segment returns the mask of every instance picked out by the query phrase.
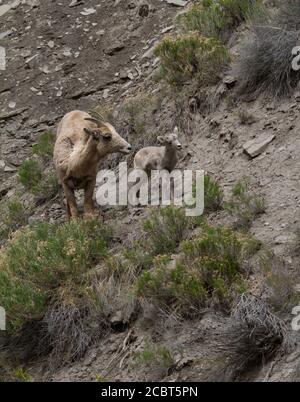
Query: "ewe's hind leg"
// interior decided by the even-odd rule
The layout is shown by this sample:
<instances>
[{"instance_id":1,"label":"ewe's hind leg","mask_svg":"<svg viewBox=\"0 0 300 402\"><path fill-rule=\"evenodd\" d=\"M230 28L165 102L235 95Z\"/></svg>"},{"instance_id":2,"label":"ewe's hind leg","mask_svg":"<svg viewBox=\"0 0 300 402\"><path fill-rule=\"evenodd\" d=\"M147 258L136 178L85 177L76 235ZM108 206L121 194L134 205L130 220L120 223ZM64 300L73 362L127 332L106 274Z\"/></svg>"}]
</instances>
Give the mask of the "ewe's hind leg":
<instances>
[{"instance_id":1,"label":"ewe's hind leg","mask_svg":"<svg viewBox=\"0 0 300 402\"><path fill-rule=\"evenodd\" d=\"M87 215L94 215L96 214L95 205L93 199L93 195L96 182L96 180L94 179L88 181L85 187L84 206L84 214Z\"/></svg>"},{"instance_id":2,"label":"ewe's hind leg","mask_svg":"<svg viewBox=\"0 0 300 402\"><path fill-rule=\"evenodd\" d=\"M74 190L69 187L66 183L63 183L63 189L66 197L67 203L67 211L68 219L73 218L77 218L79 215L76 200L74 192Z\"/></svg>"}]
</instances>

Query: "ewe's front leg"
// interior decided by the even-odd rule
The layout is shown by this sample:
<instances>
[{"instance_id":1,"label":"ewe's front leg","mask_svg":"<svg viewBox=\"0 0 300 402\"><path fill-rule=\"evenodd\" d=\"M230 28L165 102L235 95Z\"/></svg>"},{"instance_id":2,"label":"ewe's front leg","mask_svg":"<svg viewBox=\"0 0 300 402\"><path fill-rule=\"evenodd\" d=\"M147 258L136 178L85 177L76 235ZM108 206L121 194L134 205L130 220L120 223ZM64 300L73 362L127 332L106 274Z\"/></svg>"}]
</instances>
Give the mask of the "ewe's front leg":
<instances>
[{"instance_id":1,"label":"ewe's front leg","mask_svg":"<svg viewBox=\"0 0 300 402\"><path fill-rule=\"evenodd\" d=\"M96 182L96 178L89 180L86 185L84 191L85 189L84 204L84 215L96 215L95 205L93 199L93 195Z\"/></svg>"},{"instance_id":2,"label":"ewe's front leg","mask_svg":"<svg viewBox=\"0 0 300 402\"><path fill-rule=\"evenodd\" d=\"M66 197L67 205L67 211L68 219L72 218L76 218L79 216L78 209L74 192L74 190L69 187L66 183L63 183L63 189Z\"/></svg>"}]
</instances>

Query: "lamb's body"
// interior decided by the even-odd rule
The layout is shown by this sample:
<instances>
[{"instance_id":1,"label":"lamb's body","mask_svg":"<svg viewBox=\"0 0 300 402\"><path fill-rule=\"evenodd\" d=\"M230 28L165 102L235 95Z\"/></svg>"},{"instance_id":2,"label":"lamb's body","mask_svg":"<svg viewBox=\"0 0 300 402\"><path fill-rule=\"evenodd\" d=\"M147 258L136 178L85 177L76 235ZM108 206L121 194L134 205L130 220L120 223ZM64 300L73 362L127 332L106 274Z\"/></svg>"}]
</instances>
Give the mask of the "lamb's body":
<instances>
[{"instance_id":1,"label":"lamb's body","mask_svg":"<svg viewBox=\"0 0 300 402\"><path fill-rule=\"evenodd\" d=\"M130 152L131 147L116 131L113 126L108 123L94 121L89 114L81 111L74 111L65 115L59 125L54 150L54 161L59 180L62 185L67 199L68 213L69 217L78 217L78 211L74 191L77 188L84 188L85 192L85 197L84 208L86 214L94 213L93 193L96 181L96 177L99 165L105 156L114 152L121 152L126 153Z\"/></svg>"},{"instance_id":2,"label":"lamb's body","mask_svg":"<svg viewBox=\"0 0 300 402\"><path fill-rule=\"evenodd\" d=\"M165 146L158 147L154 146L146 147L137 152L134 159L134 168L143 170L150 174L151 170L166 170L170 172L175 169L178 161L178 151L182 148L181 144L178 139L178 130L179 129L175 128L174 133L164 136L157 137L159 142Z\"/></svg>"},{"instance_id":3,"label":"lamb's body","mask_svg":"<svg viewBox=\"0 0 300 402\"><path fill-rule=\"evenodd\" d=\"M141 169L149 173L153 170L162 170L164 169L170 172L175 168L178 161L177 151L175 153L173 149L168 149L165 146L161 147L150 146L152 147L146 147L137 152L135 156L134 163L134 168Z\"/></svg>"}]
</instances>

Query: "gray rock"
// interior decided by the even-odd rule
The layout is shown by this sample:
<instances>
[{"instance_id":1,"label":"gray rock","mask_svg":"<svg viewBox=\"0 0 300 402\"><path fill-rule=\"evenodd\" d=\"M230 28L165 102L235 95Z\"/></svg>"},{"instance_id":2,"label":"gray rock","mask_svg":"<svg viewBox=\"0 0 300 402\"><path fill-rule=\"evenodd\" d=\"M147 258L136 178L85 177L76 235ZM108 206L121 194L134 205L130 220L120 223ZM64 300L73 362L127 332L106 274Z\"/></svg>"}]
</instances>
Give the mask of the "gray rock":
<instances>
[{"instance_id":1,"label":"gray rock","mask_svg":"<svg viewBox=\"0 0 300 402\"><path fill-rule=\"evenodd\" d=\"M269 134L265 134L247 142L243 145L243 150L252 158L253 158L261 154L266 148L274 139L276 135Z\"/></svg>"},{"instance_id":2,"label":"gray rock","mask_svg":"<svg viewBox=\"0 0 300 402\"><path fill-rule=\"evenodd\" d=\"M0 70L4 71L6 68L6 51L4 47L0 46Z\"/></svg>"},{"instance_id":3,"label":"gray rock","mask_svg":"<svg viewBox=\"0 0 300 402\"><path fill-rule=\"evenodd\" d=\"M21 2L21 0L16 0L14 1L9 4L0 5L0 17L7 13L10 10L17 7Z\"/></svg>"}]
</instances>

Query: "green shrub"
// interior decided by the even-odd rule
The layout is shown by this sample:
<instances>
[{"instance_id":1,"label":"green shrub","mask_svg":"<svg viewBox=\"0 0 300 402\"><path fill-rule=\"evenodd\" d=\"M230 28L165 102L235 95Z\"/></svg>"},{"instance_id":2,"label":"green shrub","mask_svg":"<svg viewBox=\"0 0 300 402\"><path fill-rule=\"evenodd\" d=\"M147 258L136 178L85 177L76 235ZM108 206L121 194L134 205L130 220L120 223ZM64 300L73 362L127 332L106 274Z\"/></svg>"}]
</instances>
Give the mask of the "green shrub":
<instances>
[{"instance_id":1,"label":"green shrub","mask_svg":"<svg viewBox=\"0 0 300 402\"><path fill-rule=\"evenodd\" d=\"M51 171L47 171L43 172L38 161L34 160L26 160L21 166L18 171L20 183L31 193L39 198L44 199L50 199L54 197L57 193L59 187L57 177L55 173Z\"/></svg>"},{"instance_id":2,"label":"green shrub","mask_svg":"<svg viewBox=\"0 0 300 402\"><path fill-rule=\"evenodd\" d=\"M184 241L181 246L181 254L174 267L170 266L170 258L166 256L156 257L154 269L142 273L137 282L137 294L142 297L150 298L153 302L166 307L175 309L176 313L181 312L189 315L198 314L203 308L211 303L216 303L226 305L231 301L231 297L237 292L241 292L245 290L242 277L244 260L257 251L258 243L254 240L239 235L228 229L214 228L205 226L201 236L195 239Z\"/></svg>"},{"instance_id":3,"label":"green shrub","mask_svg":"<svg viewBox=\"0 0 300 402\"><path fill-rule=\"evenodd\" d=\"M31 159L24 161L23 163L19 169L18 173L20 182L25 188L31 192L36 192L36 190L42 179L43 174L39 164L38 161Z\"/></svg>"},{"instance_id":4,"label":"green shrub","mask_svg":"<svg viewBox=\"0 0 300 402\"><path fill-rule=\"evenodd\" d=\"M204 207L206 212L210 211L214 211L218 210L222 208L223 198L224 196L223 191L217 181L216 181L209 176L206 175L204 178Z\"/></svg>"},{"instance_id":5,"label":"green shrub","mask_svg":"<svg viewBox=\"0 0 300 402\"><path fill-rule=\"evenodd\" d=\"M156 345L151 342L146 342L142 351L137 351L134 358L135 362L135 365L139 367L145 367L155 369L161 369L167 371L174 363L174 358L172 353L166 346L162 345Z\"/></svg>"},{"instance_id":6,"label":"green shrub","mask_svg":"<svg viewBox=\"0 0 300 402\"><path fill-rule=\"evenodd\" d=\"M59 185L58 181L57 176L55 173L50 171L51 172L44 172L43 175L42 180L38 183L34 189L33 194L36 195L39 199L48 200L49 200L53 198L57 195L59 189Z\"/></svg>"},{"instance_id":7,"label":"green shrub","mask_svg":"<svg viewBox=\"0 0 300 402\"><path fill-rule=\"evenodd\" d=\"M109 274L114 276L117 279L122 280L126 279L130 281L130 282L136 279L139 274L144 270L149 269L153 261L153 256L147 251L147 247L140 242L135 242L130 248L122 250L122 252L116 255L114 254L109 257L106 262L107 266L109 270Z\"/></svg>"},{"instance_id":8,"label":"green shrub","mask_svg":"<svg viewBox=\"0 0 300 402\"><path fill-rule=\"evenodd\" d=\"M147 236L146 241L146 247L152 255L156 255L161 254L174 252L179 243L187 236L190 222L189 218L185 214L184 210L169 206L164 208L154 210L149 219L146 220L144 224L144 230Z\"/></svg>"},{"instance_id":9,"label":"green shrub","mask_svg":"<svg viewBox=\"0 0 300 402\"><path fill-rule=\"evenodd\" d=\"M7 312L8 318L8 325L13 329L21 326L25 321L40 315L44 311L46 301L51 291L67 281L75 283L81 283L84 275L91 266L107 253L107 243L110 236L110 230L98 221L90 220L74 221L61 225L53 225L46 223L40 223L19 232L1 252L0 273L0 299Z\"/></svg>"},{"instance_id":10,"label":"green shrub","mask_svg":"<svg viewBox=\"0 0 300 402\"><path fill-rule=\"evenodd\" d=\"M40 135L40 136L37 143L33 146L33 154L37 155L42 158L44 159L48 159L52 158L53 154L55 139L55 135L51 132L45 132Z\"/></svg>"},{"instance_id":11,"label":"green shrub","mask_svg":"<svg viewBox=\"0 0 300 402\"><path fill-rule=\"evenodd\" d=\"M7 201L1 210L1 225L0 238L3 239L8 237L10 233L25 225L27 223L31 210L29 207L27 207L20 201L16 198Z\"/></svg>"},{"instance_id":12,"label":"green shrub","mask_svg":"<svg viewBox=\"0 0 300 402\"><path fill-rule=\"evenodd\" d=\"M217 39L203 37L194 32L175 36L166 36L163 40L155 49L155 53L160 59L161 65L160 76L170 84L179 87L188 81L195 79L199 85L203 85L207 86L215 83L219 80L219 76L225 64L229 61L230 57L226 47L221 44Z\"/></svg>"},{"instance_id":13,"label":"green shrub","mask_svg":"<svg viewBox=\"0 0 300 402\"><path fill-rule=\"evenodd\" d=\"M33 381L33 377L24 369L23 368L19 368L15 370L14 375L17 381L20 382L31 382Z\"/></svg>"},{"instance_id":14,"label":"green shrub","mask_svg":"<svg viewBox=\"0 0 300 402\"><path fill-rule=\"evenodd\" d=\"M232 191L232 195L230 201L224 204L224 208L232 215L236 218L236 226L244 228L249 228L256 217L261 214L265 211L265 203L263 198L250 191L249 186L249 181L245 179L238 182L234 187Z\"/></svg>"},{"instance_id":15,"label":"green shrub","mask_svg":"<svg viewBox=\"0 0 300 402\"><path fill-rule=\"evenodd\" d=\"M178 18L179 23L185 31L198 31L201 35L222 39L227 39L234 29L242 22L258 11L258 7L262 4L261 0L207 0L199 4L194 5L185 13L180 15Z\"/></svg>"}]
</instances>

